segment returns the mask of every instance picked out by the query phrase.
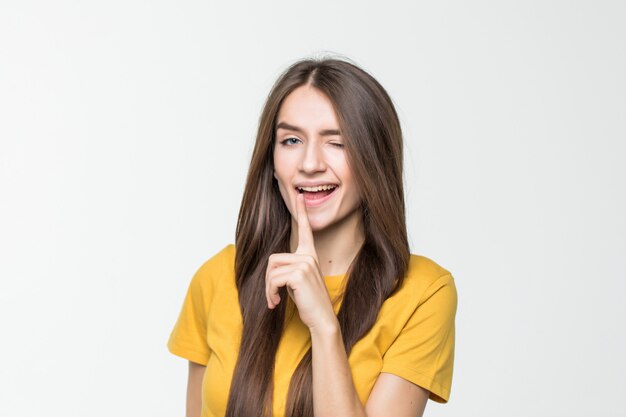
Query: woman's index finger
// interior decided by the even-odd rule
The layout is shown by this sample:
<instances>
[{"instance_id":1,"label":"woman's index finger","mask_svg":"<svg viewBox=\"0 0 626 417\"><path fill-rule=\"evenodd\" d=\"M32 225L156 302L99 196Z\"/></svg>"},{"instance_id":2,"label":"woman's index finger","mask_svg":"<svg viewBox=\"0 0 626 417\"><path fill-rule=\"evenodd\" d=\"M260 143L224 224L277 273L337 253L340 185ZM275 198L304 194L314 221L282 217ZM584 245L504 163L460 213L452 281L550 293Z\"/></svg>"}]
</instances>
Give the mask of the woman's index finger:
<instances>
[{"instance_id":1,"label":"woman's index finger","mask_svg":"<svg viewBox=\"0 0 626 417\"><path fill-rule=\"evenodd\" d=\"M313 235L308 218L304 197L302 194L298 194L296 199L297 211L298 235L298 246L295 253L314 255L316 257Z\"/></svg>"}]
</instances>

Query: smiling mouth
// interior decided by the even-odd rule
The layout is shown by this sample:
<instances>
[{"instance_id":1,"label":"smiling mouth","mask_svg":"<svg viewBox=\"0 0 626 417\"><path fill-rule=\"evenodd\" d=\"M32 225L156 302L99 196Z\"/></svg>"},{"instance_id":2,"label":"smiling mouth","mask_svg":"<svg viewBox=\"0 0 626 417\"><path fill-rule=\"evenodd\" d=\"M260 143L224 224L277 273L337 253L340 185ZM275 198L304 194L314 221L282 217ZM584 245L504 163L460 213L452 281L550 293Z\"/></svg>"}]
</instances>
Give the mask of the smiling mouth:
<instances>
[{"instance_id":1,"label":"smiling mouth","mask_svg":"<svg viewBox=\"0 0 626 417\"><path fill-rule=\"evenodd\" d=\"M331 195L339 186L334 186L311 187L297 187L296 189L300 194L304 194L305 201L309 202L313 202L319 200L325 199Z\"/></svg>"}]
</instances>

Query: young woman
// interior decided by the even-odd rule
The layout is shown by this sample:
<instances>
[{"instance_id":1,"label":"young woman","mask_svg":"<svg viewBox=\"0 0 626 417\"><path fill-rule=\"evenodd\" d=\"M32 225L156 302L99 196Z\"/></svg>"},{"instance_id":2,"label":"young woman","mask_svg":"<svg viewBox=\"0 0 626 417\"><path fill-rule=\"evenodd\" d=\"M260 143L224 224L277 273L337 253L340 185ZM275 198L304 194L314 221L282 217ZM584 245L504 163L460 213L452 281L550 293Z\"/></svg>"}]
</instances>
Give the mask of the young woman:
<instances>
[{"instance_id":1,"label":"young woman","mask_svg":"<svg viewBox=\"0 0 626 417\"><path fill-rule=\"evenodd\" d=\"M428 258L410 253L407 237L402 170L403 150L401 129L393 104L383 87L369 74L349 62L337 59L307 60L295 63L283 73L274 86L263 109L238 219L235 245L228 245L201 266L193 277L179 317L168 342L169 351L189 360L187 416L273 417L292 416L421 416L428 398L445 404L450 396L454 353L454 324L457 302L454 280L450 272Z\"/></svg>"}]
</instances>

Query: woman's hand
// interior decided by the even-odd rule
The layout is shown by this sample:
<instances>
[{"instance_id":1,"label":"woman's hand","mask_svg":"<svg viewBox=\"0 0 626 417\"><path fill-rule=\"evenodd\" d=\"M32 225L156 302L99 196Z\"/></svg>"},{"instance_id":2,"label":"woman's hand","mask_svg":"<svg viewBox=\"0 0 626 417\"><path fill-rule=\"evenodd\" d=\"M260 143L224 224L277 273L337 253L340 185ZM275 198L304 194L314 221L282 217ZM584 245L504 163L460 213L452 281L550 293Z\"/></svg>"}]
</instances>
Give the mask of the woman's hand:
<instances>
[{"instance_id":1,"label":"woman's hand","mask_svg":"<svg viewBox=\"0 0 626 417\"><path fill-rule=\"evenodd\" d=\"M286 285L289 295L296 305L302 322L311 330L336 325L336 318L328 292L325 285L323 276L320 270L312 232L308 219L303 195L298 194L296 199L298 231L298 245L294 253L271 254L266 272L266 296L268 304L268 308L272 309L281 301L278 292L279 288Z\"/></svg>"}]
</instances>

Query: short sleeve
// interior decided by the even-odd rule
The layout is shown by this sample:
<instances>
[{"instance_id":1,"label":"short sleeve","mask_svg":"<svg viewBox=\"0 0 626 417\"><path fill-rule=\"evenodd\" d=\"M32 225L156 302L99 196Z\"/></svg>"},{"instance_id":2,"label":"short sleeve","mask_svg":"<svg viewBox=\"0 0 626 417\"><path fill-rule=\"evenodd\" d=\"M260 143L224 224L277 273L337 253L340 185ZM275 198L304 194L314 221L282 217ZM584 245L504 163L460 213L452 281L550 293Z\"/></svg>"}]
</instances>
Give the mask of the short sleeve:
<instances>
[{"instance_id":1,"label":"short sleeve","mask_svg":"<svg viewBox=\"0 0 626 417\"><path fill-rule=\"evenodd\" d=\"M430 399L440 403L446 403L450 395L454 358L455 336L455 318L457 306L457 295L454 279L450 274L446 274L435 281L427 288L413 313L396 339L384 355L381 372L395 374L421 387L430 391Z\"/></svg>"},{"instance_id":2,"label":"short sleeve","mask_svg":"<svg viewBox=\"0 0 626 417\"><path fill-rule=\"evenodd\" d=\"M202 365L206 365L210 355L210 350L207 341L207 326L208 310L211 296L210 267L211 259L199 268L192 278L185 297L182 308L168 341L167 346L171 353Z\"/></svg>"}]
</instances>

